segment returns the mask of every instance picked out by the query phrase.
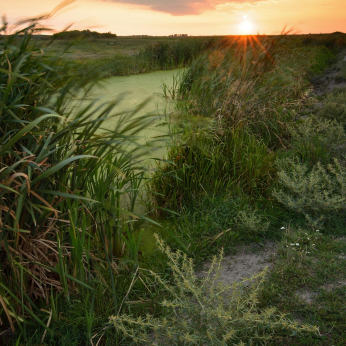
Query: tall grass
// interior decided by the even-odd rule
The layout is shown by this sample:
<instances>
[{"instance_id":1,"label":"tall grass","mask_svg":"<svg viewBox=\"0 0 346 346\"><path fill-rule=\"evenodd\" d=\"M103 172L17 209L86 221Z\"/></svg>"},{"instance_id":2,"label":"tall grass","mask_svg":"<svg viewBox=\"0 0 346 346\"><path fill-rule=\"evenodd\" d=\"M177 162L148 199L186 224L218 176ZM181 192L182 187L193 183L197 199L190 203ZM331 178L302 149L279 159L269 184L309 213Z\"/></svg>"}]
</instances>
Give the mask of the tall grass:
<instances>
[{"instance_id":1,"label":"tall grass","mask_svg":"<svg viewBox=\"0 0 346 346\"><path fill-rule=\"evenodd\" d=\"M269 152L264 144L245 129L239 128L235 130L228 130L221 133L209 129L198 132L186 139L186 143L179 142L170 148L169 155L170 162L159 162L157 171L152 186L157 205L174 210L190 200L206 193L213 193L238 190L238 192L243 191L253 196L266 193L273 173L272 166L276 156Z\"/></svg>"},{"instance_id":2,"label":"tall grass","mask_svg":"<svg viewBox=\"0 0 346 346\"><path fill-rule=\"evenodd\" d=\"M297 71L293 72L289 66L295 58L294 52L289 52L286 46L273 39L253 37L240 37L233 40L222 40L215 49L198 58L182 76L174 93L178 102L177 106L182 115L179 123L184 129L182 134L178 135L168 154L168 162L159 163L158 170L153 185L155 204L173 209L179 209L185 202L205 193L212 194L245 194L252 197L267 196L276 173L273 164L276 155L275 150L285 147L290 136L286 122L292 120L304 99L307 83Z\"/></svg>"},{"instance_id":3,"label":"tall grass","mask_svg":"<svg viewBox=\"0 0 346 346\"><path fill-rule=\"evenodd\" d=\"M183 39L171 42L157 42L148 46L139 52L139 57L147 61L152 65L154 69L161 69L163 70L180 67L187 66L202 53L213 45L215 39L191 38Z\"/></svg>"},{"instance_id":4,"label":"tall grass","mask_svg":"<svg viewBox=\"0 0 346 346\"><path fill-rule=\"evenodd\" d=\"M115 283L115 267L124 250L123 232L135 229L140 216L136 215L134 209L145 169L141 162L144 149L137 144L138 132L154 120L151 116L137 117L137 110L126 114L117 113L117 102L101 105L83 100L95 82L94 74L79 79L55 57L46 56L40 47L36 47L32 42L32 34L39 32L41 25L40 20L32 19L26 28L1 37L0 46L0 171L0 318L6 321L13 331L18 328L26 340L28 319L33 319L43 327L47 328L40 317L42 303L49 304L53 314L55 292L62 292L68 302L73 293L83 288L93 292L96 282L112 292L113 308L117 309L119 300ZM113 118L114 128L107 127L105 122ZM8 34L8 26L5 22L0 32ZM78 106L74 100L77 94L82 101ZM108 277L107 283L102 277Z\"/></svg>"}]
</instances>

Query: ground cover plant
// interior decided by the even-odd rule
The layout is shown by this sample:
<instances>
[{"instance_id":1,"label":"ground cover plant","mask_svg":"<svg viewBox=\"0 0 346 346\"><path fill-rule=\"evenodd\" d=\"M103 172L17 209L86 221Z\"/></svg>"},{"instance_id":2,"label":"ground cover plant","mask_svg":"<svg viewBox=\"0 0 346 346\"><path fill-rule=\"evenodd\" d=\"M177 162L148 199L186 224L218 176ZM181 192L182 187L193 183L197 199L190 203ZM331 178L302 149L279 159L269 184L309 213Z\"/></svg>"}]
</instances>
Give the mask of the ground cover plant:
<instances>
[{"instance_id":1,"label":"ground cover plant","mask_svg":"<svg viewBox=\"0 0 346 346\"><path fill-rule=\"evenodd\" d=\"M153 41L136 55L152 70L191 65L165 94L174 99L179 113L173 124L173 142L168 151L166 160L159 160L153 177L142 161L147 148L139 144L138 138L141 130L153 121L153 116L136 116L138 109L125 113L117 112L118 100L104 105L84 99L98 78L105 76L103 61L93 61L89 66L78 63L76 56L60 61L54 53L54 42L43 52L41 41L31 35L40 32L39 21L33 20L26 28L8 35L8 24L3 25L0 46L0 304L1 342L11 345L94 345L173 344L259 345L264 344L323 345L344 344L344 310L339 308L345 294L344 195L344 154L345 134L342 110L344 105L342 92L316 100L312 91L309 77L326 69L343 47L344 34L325 35L304 43L304 37L289 35L221 38L213 42L198 38L187 41ZM203 279L200 269L205 259L211 259L222 250L236 254L236 244L256 242L263 245L269 239L276 242L272 268L234 285L229 290L217 279L223 256L212 259L212 268ZM160 223L136 212L136 205L145 186L148 194L150 215L164 216L169 220L165 243L160 239L152 255L142 254L142 242L146 234L144 222ZM130 73L138 73L138 68L121 56ZM12 338L2 338L6 330L13 330ZM109 118L113 120L114 128L107 126ZM119 67L119 75L127 69ZM81 41L80 47L90 43Z\"/></svg>"}]
</instances>

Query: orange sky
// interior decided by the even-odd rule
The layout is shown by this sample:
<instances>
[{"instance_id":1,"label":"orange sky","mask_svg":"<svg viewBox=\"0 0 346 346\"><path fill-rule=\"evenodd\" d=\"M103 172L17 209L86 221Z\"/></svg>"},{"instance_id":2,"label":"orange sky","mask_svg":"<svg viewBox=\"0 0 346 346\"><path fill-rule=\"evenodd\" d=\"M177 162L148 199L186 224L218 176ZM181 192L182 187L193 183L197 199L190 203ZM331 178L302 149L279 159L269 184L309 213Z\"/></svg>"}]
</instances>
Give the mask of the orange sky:
<instances>
[{"instance_id":1,"label":"orange sky","mask_svg":"<svg viewBox=\"0 0 346 346\"><path fill-rule=\"evenodd\" d=\"M286 25L301 33L315 33L341 31L346 32L346 0L236 0L232 1L214 0L78 0L61 11L59 15L52 19L49 24L56 30L60 30L72 23L74 29L90 29L102 32L110 31L119 35L134 35L138 34L159 35L167 35L175 33L185 33L191 35L218 35L248 33L274 34L279 32ZM0 15L6 14L9 21L13 22L24 17L50 12L62 0L0 0ZM244 30L252 32L242 32Z\"/></svg>"}]
</instances>

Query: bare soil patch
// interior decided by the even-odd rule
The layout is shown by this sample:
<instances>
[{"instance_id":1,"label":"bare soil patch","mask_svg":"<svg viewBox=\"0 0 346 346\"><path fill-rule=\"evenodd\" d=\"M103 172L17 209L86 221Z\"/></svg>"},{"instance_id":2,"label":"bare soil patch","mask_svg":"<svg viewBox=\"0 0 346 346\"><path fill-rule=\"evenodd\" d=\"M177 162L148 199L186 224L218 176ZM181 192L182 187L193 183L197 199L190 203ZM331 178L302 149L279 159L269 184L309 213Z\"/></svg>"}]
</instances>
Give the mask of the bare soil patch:
<instances>
[{"instance_id":1,"label":"bare soil patch","mask_svg":"<svg viewBox=\"0 0 346 346\"><path fill-rule=\"evenodd\" d=\"M250 246L244 246L240 248L238 253L234 255L229 255L225 256L222 262L222 267L221 267L219 280L226 286L230 285L235 282L239 282L243 279L248 278L262 271L267 267L271 267L274 265L270 259L275 253L275 247L273 242L268 243L260 250L258 244L254 244ZM206 263L202 271L197 275L203 278L203 274L209 269L210 263Z\"/></svg>"}]
</instances>

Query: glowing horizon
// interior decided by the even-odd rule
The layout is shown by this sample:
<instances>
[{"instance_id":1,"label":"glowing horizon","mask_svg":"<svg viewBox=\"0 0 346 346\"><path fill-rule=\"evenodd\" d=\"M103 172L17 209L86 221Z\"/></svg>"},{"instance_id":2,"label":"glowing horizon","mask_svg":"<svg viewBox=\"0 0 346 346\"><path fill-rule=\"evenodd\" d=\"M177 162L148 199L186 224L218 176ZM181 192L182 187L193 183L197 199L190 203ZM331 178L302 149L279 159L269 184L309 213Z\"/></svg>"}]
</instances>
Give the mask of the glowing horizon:
<instances>
[{"instance_id":1,"label":"glowing horizon","mask_svg":"<svg viewBox=\"0 0 346 346\"><path fill-rule=\"evenodd\" d=\"M311 33L346 32L346 1L342 0L235 0L231 1L213 0L176 0L175 2L158 0L78 0L64 8L47 24L56 31L60 31L72 24L70 30L75 29L79 30L88 29L103 32L111 32L121 36L138 35L166 36L171 34L206 35L273 34L278 34L286 25L298 33L306 34ZM30 6L28 0L0 0L1 15L6 15L8 20L12 24L25 17L31 17L50 12L59 4L62 0L30 0Z\"/></svg>"}]
</instances>

